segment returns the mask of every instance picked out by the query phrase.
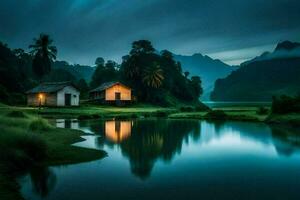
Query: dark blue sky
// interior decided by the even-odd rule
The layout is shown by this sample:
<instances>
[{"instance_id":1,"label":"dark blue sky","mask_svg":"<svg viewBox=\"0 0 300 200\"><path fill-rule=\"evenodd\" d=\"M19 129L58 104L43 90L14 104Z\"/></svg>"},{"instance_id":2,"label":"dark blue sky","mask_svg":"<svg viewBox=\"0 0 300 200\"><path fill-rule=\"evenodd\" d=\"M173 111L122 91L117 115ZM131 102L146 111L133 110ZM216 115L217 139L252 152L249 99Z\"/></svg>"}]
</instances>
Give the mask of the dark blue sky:
<instances>
[{"instance_id":1,"label":"dark blue sky","mask_svg":"<svg viewBox=\"0 0 300 200\"><path fill-rule=\"evenodd\" d=\"M120 57L128 53L132 41L140 39L150 39L158 50L167 49L175 53L189 55L195 53L207 54L231 64L235 64L253 57L267 50L272 50L275 44L286 39L300 41L300 0L294 0L0 0L0 39L13 48L21 47L26 49L34 37L43 32L51 35L59 51L58 58L66 60L72 63L89 64L94 63L95 58L100 56L106 59L113 59L120 61Z\"/></svg>"}]
</instances>

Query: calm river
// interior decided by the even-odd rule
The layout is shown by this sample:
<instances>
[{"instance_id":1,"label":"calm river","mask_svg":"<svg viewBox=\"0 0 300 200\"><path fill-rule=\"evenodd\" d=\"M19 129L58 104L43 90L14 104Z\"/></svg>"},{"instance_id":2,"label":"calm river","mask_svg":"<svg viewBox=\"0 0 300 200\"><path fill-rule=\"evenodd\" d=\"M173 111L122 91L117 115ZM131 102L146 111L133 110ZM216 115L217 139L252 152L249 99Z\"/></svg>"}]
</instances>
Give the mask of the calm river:
<instances>
[{"instance_id":1,"label":"calm river","mask_svg":"<svg viewBox=\"0 0 300 200\"><path fill-rule=\"evenodd\" d=\"M85 163L37 169L20 178L21 190L24 197L29 200L42 199L56 200L103 199L140 199L231 199L300 199L300 134L295 130L291 130L258 123L232 122L213 122L194 120L145 119L129 121L104 121L100 120L86 121L58 120L54 123L59 127L79 129L95 135L83 137L88 140L73 145L89 148L104 149L109 155L103 159Z\"/></svg>"}]
</instances>

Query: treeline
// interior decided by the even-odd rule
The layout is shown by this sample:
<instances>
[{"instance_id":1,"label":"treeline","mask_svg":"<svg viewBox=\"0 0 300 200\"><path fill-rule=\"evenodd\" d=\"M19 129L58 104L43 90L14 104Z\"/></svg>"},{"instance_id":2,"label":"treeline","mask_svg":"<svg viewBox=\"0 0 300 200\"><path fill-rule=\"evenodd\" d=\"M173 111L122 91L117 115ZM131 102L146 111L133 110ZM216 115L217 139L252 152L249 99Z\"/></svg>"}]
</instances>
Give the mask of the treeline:
<instances>
[{"instance_id":1,"label":"treeline","mask_svg":"<svg viewBox=\"0 0 300 200\"><path fill-rule=\"evenodd\" d=\"M166 105L173 104L177 101L197 103L199 98L202 93L201 80L199 76L193 76L189 77L189 72L183 72L180 63L175 61L171 52L165 50L158 54L155 50L150 41L143 40L133 42L131 50L128 55L123 56L121 66L110 60L106 64L102 58L98 58L95 63L97 67L91 81L91 87L96 87L102 83L109 81L115 81L119 80L125 84L129 85L133 90L134 94L140 102L147 102L155 104Z\"/></svg>"},{"instance_id":2,"label":"treeline","mask_svg":"<svg viewBox=\"0 0 300 200\"><path fill-rule=\"evenodd\" d=\"M139 102L144 102L162 105L168 105L175 104L179 102L194 103L198 103L199 98L202 93L201 80L199 76L189 76L189 72L183 72L180 63L175 61L171 52L165 50L158 54L150 41L142 40L133 42L132 47L128 55L123 56L121 65L111 60L105 61L100 57L95 60L95 68L87 66L75 65L71 65L64 61L56 61L57 50L49 36L42 33L37 39L34 39L33 44L29 46L30 52L20 49L11 49L6 45L0 42L0 100L5 103L12 104L25 103L25 92L41 82L62 81L73 81L79 88L83 98L87 98L89 90L99 86L104 82L115 81L119 81L132 87L133 93Z\"/></svg>"},{"instance_id":3,"label":"treeline","mask_svg":"<svg viewBox=\"0 0 300 200\"><path fill-rule=\"evenodd\" d=\"M41 49L48 49L49 47L54 48L50 46L51 42L50 39L45 39L45 35L41 34L39 38L35 40L33 45L31 45L29 49L35 48L35 50L27 52L22 49L11 49L5 44L0 42L0 101L4 103L13 105L16 104L22 104L26 103L25 92L39 84L40 82L63 81L71 81L78 85L78 86L86 96L88 89L88 84L87 82L94 70L91 67L78 65L71 65L64 61L54 61L53 56L49 57L41 52ZM86 70L89 73L79 73ZM48 60L42 57L48 57Z\"/></svg>"}]
</instances>

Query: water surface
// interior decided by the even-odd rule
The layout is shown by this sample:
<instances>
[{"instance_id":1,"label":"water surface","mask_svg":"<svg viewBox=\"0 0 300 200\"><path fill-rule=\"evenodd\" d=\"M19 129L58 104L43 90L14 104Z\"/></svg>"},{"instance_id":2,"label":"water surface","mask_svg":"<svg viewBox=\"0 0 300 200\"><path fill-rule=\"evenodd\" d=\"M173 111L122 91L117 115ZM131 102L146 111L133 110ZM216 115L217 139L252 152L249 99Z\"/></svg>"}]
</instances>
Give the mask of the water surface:
<instances>
[{"instance_id":1,"label":"water surface","mask_svg":"<svg viewBox=\"0 0 300 200\"><path fill-rule=\"evenodd\" d=\"M144 119L130 121L106 121L98 120L77 122L79 121L59 120L55 121L58 127L79 129L95 134L91 136L84 136L87 140L74 145L89 148L104 149L109 155L103 159L85 163L55 167L33 169L30 173L20 179L22 193L26 199L47 199L51 200L68 199L167 199L300 199L300 138L295 130L290 130L277 127L270 127L264 124L239 122L211 122L195 120Z\"/></svg>"}]
</instances>

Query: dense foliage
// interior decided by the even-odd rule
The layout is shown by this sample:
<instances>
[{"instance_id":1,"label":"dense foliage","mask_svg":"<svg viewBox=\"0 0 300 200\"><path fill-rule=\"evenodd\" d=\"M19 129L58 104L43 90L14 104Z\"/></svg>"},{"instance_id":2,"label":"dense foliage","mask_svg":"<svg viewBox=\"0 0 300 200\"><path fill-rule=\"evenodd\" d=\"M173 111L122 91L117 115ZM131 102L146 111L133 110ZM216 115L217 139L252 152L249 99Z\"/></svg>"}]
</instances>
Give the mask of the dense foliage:
<instances>
[{"instance_id":1,"label":"dense foliage","mask_svg":"<svg viewBox=\"0 0 300 200\"><path fill-rule=\"evenodd\" d=\"M34 40L34 44L30 45L29 48L32 49L30 53L33 55L32 67L33 71L37 77L37 78L41 78L45 75L51 72L51 61L55 60L56 58L57 51L56 47L52 45L53 41L50 37L49 35L44 34L40 34L39 38L35 39Z\"/></svg>"},{"instance_id":2,"label":"dense foliage","mask_svg":"<svg viewBox=\"0 0 300 200\"><path fill-rule=\"evenodd\" d=\"M95 88L103 83L111 81L120 81L129 86L133 89L133 94L139 102L145 102L162 105L166 105L175 104L180 102L197 103L203 91L201 85L201 81L200 77L196 76L189 77L189 73L182 71L181 64L173 59L173 54L166 50L158 54L152 45L150 41L142 40L133 42L132 47L128 55L124 56L121 65L111 60L105 61L100 57L95 60L95 69L89 66L71 65L64 61L55 61L57 50L49 36L41 34L29 48L33 50L29 53L22 49L16 49L12 50L0 42L0 100L8 104L25 103L25 92L41 82L48 82L71 81L77 85L82 93L82 97L87 98L87 94L90 89Z\"/></svg>"},{"instance_id":3,"label":"dense foliage","mask_svg":"<svg viewBox=\"0 0 300 200\"><path fill-rule=\"evenodd\" d=\"M30 47L34 49L33 52L29 53L22 49L10 49L7 45L0 42L0 101L9 104L24 104L26 101L25 96L25 92L41 82L48 82L71 81L78 85L79 89L83 92L83 96L85 96L89 89L88 85L86 81L90 80L91 76L94 71L92 67L77 65L71 65L64 61L54 61L54 55L44 58L38 57L44 55L41 51L44 49L50 54L56 53L56 47L51 46L52 40L48 37L47 42L41 42L39 37ZM35 63L37 58L43 60L43 62L39 60L39 64ZM42 47L46 43L46 48ZM42 64L45 60L46 64ZM42 38L46 36L41 35Z\"/></svg>"},{"instance_id":4,"label":"dense foliage","mask_svg":"<svg viewBox=\"0 0 300 200\"><path fill-rule=\"evenodd\" d=\"M120 67L120 76L123 82L132 87L136 97L139 101L157 104L167 105L170 103L170 99L174 98L186 102L198 102L198 99L202 93L201 81L200 77L196 76L190 78L182 72L181 64L173 59L173 54L166 50L162 51L161 54L157 54L154 48L150 42L146 40L134 41L129 55L123 56L123 61Z\"/></svg>"},{"instance_id":5,"label":"dense foliage","mask_svg":"<svg viewBox=\"0 0 300 200\"><path fill-rule=\"evenodd\" d=\"M282 114L295 113L299 113L300 111L300 93L298 96L292 97L284 95L283 95L279 97L273 97L272 106L272 113L275 114Z\"/></svg>"}]
</instances>

